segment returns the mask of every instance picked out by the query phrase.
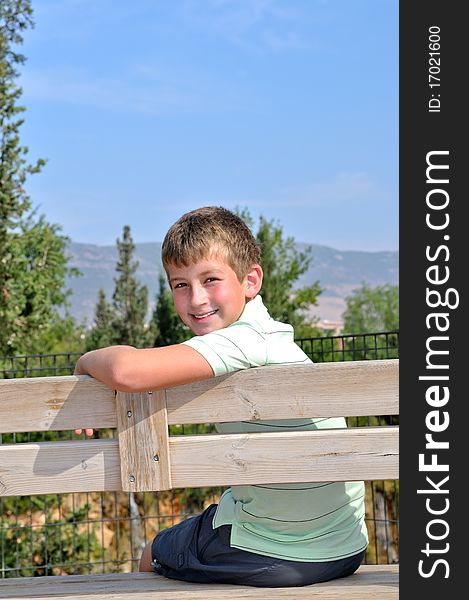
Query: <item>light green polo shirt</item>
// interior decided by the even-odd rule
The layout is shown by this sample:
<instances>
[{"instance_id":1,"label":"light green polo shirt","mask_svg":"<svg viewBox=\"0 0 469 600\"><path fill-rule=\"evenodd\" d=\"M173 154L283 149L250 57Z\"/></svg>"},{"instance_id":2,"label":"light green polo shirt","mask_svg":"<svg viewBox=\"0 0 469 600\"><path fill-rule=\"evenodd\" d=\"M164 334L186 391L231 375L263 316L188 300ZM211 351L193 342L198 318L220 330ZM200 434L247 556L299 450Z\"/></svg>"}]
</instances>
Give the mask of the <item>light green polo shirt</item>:
<instances>
[{"instance_id":1,"label":"light green polo shirt","mask_svg":"<svg viewBox=\"0 0 469 600\"><path fill-rule=\"evenodd\" d=\"M368 539L365 521L364 482L316 482L310 483L232 486L222 494L213 522L214 528L227 524L232 526L230 546L255 553L290 560L316 562L340 559L356 554L366 548ZM289 325L272 320L259 295L248 303L238 321L227 327L183 342L201 353L211 366L216 376L246 368L277 364L307 363L312 362L294 341L293 328ZM222 423L215 424L220 433L237 433L267 431L310 430L346 427L345 418L332 418Z\"/></svg>"}]
</instances>

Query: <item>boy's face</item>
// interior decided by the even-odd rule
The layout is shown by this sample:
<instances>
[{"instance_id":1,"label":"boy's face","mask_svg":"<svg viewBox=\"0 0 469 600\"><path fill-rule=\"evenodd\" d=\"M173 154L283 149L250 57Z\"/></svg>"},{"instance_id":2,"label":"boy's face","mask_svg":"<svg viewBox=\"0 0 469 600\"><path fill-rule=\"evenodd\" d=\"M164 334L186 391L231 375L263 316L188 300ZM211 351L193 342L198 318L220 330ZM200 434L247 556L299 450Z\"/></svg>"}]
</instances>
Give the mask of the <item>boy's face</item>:
<instances>
[{"instance_id":1,"label":"boy's face","mask_svg":"<svg viewBox=\"0 0 469 600\"><path fill-rule=\"evenodd\" d=\"M259 266L260 278L260 283L253 282L253 276L248 274L241 283L232 268L219 256L212 256L188 266L168 266L168 273L176 311L184 323L197 335L203 335L221 329L230 325L238 319L243 311L247 300L255 296L260 287L262 280L262 272Z\"/></svg>"}]
</instances>

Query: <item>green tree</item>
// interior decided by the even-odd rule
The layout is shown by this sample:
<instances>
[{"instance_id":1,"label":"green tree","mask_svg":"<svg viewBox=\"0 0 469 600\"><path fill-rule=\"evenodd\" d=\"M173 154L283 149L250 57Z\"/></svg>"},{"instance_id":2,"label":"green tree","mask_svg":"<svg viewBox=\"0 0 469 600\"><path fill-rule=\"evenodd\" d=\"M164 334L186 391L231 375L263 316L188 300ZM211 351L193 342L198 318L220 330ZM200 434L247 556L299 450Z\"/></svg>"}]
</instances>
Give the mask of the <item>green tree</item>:
<instances>
[{"instance_id":1,"label":"green tree","mask_svg":"<svg viewBox=\"0 0 469 600\"><path fill-rule=\"evenodd\" d=\"M64 287L66 275L78 273L67 266L66 248L69 240L60 234L60 227L46 222L43 216L38 217L32 208L31 200L24 187L28 176L39 172L46 162L40 158L34 165L27 162L28 147L21 145L19 131L24 121L19 115L26 110L17 104L23 91L15 84L19 74L17 67L25 62L25 57L15 50L23 41L22 32L33 25L32 10L30 0L1 0L0 5L0 354L9 354L41 352L52 350L55 342L53 332L62 319L60 310L66 307L68 294Z\"/></svg>"},{"instance_id":2,"label":"green tree","mask_svg":"<svg viewBox=\"0 0 469 600\"><path fill-rule=\"evenodd\" d=\"M116 268L119 277L114 278L115 286L113 297L113 307L115 314L113 325L115 344L127 344L137 347L145 346L148 342L148 337L145 322L148 309L148 289L145 285L141 286L136 276L139 263L134 260L135 247L131 234L130 228L127 224L123 230L122 240L116 240L119 257Z\"/></svg>"},{"instance_id":3,"label":"green tree","mask_svg":"<svg viewBox=\"0 0 469 600\"><path fill-rule=\"evenodd\" d=\"M98 301L95 308L95 312L94 325L86 340L86 351L112 345L114 342L115 336L113 327L115 318L115 313L111 304L107 302L105 291L101 288L98 293Z\"/></svg>"},{"instance_id":4,"label":"green tree","mask_svg":"<svg viewBox=\"0 0 469 600\"><path fill-rule=\"evenodd\" d=\"M151 324L152 337L154 341L153 346L158 347L180 343L190 338L192 334L187 326L182 322L175 309L171 292L167 287L165 277L160 274L159 281L159 289L156 300L156 305L153 314Z\"/></svg>"},{"instance_id":5,"label":"green tree","mask_svg":"<svg viewBox=\"0 0 469 600\"><path fill-rule=\"evenodd\" d=\"M105 291L101 289L98 294L98 300L95 310L94 325L87 337L86 342L86 350L117 344L126 344L138 347L147 346L150 342L149 332L146 326L146 317L148 309L148 290L146 286L140 284L136 275L139 262L134 260L135 247L132 237L130 228L127 224L123 229L122 239L117 239L118 260L116 266L117 275L114 279L115 286L111 304L106 299Z\"/></svg>"},{"instance_id":6,"label":"green tree","mask_svg":"<svg viewBox=\"0 0 469 600\"><path fill-rule=\"evenodd\" d=\"M95 523L87 526L88 515L91 508L89 504L71 512L65 517L58 519L56 515L58 506L57 497L49 495L38 501L37 497L7 498L0 502L2 512L5 535L2 534L2 560L7 577L57 575L62 575L66 573L81 574L89 572L88 563L101 560L103 550L98 540ZM27 519L18 519L18 515L32 513L33 509L43 512L46 523L40 526L32 526Z\"/></svg>"},{"instance_id":7,"label":"green tree","mask_svg":"<svg viewBox=\"0 0 469 600\"><path fill-rule=\"evenodd\" d=\"M264 273L263 285L260 293L272 317L277 320L291 324L294 328L296 338L320 335L314 324L314 320L308 313L312 306L317 305L317 299L322 290L318 282L298 288L294 286L298 280L308 269L312 261L311 246L306 246L304 250L299 250L293 237L288 237L284 239L282 226L273 220L269 221L264 217L260 216L258 228L255 236L262 249L261 265ZM253 220L248 209L237 212L253 230Z\"/></svg>"},{"instance_id":8,"label":"green tree","mask_svg":"<svg viewBox=\"0 0 469 600\"><path fill-rule=\"evenodd\" d=\"M361 287L353 291L351 295L346 298L347 308L342 316L344 321L344 332L349 333L370 333L394 331L399 329L399 286L387 284L380 286L372 287L364 283Z\"/></svg>"}]
</instances>

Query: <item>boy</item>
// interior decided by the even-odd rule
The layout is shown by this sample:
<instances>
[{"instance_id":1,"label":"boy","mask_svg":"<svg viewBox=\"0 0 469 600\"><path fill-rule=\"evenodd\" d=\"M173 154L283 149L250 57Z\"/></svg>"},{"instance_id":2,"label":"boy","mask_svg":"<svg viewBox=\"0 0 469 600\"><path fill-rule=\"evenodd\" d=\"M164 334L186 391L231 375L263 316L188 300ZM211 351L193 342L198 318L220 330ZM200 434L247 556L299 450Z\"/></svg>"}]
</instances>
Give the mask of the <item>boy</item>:
<instances>
[{"instance_id":1,"label":"boy","mask_svg":"<svg viewBox=\"0 0 469 600\"><path fill-rule=\"evenodd\" d=\"M206 207L186 213L170 228L163 242L162 257L178 315L196 336L185 343L161 348L141 349L125 346L116 346L93 351L82 356L77 363L75 373L91 375L115 389L134 392L166 388L216 376L241 369L272 364L311 362L294 342L292 326L272 320L259 295L263 278L258 244L246 224L236 215L221 207ZM367 533L364 521L364 482L323 482L317 483L234 486L225 491L218 505L213 504L201 514L163 531L144 549L140 563L140 571L153 571L171 578L199 582L231 583L266 587L299 586L346 576L354 572L362 562L367 544ZM216 428L222 433L289 429L314 429L346 426L344 418L219 423Z\"/></svg>"}]
</instances>

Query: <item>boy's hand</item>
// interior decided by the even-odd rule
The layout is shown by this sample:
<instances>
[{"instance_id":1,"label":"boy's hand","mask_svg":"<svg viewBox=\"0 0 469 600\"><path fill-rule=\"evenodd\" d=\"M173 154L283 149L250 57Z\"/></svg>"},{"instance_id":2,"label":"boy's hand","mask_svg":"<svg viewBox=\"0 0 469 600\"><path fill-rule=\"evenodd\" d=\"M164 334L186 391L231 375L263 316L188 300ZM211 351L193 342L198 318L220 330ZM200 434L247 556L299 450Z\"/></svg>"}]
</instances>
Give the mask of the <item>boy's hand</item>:
<instances>
[{"instance_id":1,"label":"boy's hand","mask_svg":"<svg viewBox=\"0 0 469 600\"><path fill-rule=\"evenodd\" d=\"M75 434L80 435L84 431L86 436L88 437L92 437L95 430L93 429L88 428L86 429L76 429L74 430ZM97 428L96 431L99 431Z\"/></svg>"},{"instance_id":2,"label":"boy's hand","mask_svg":"<svg viewBox=\"0 0 469 600\"><path fill-rule=\"evenodd\" d=\"M162 389L210 378L214 376L212 368L206 359L198 352L192 348L183 344L177 344L159 348L137 349L131 346L113 346L90 351L81 356L76 363L74 375L88 375L102 382L112 389L127 392L137 392ZM90 428L74 430L79 436L84 430L87 437L91 437L96 430Z\"/></svg>"},{"instance_id":3,"label":"boy's hand","mask_svg":"<svg viewBox=\"0 0 469 600\"><path fill-rule=\"evenodd\" d=\"M74 371L74 375L88 375L86 368L81 364L85 361L80 362L81 358L80 356L80 358L77 362ZM81 429L75 429L74 432L76 435L80 435L84 431L86 437L93 437L94 432L95 430L91 428ZM97 432L100 429L96 429Z\"/></svg>"}]
</instances>

